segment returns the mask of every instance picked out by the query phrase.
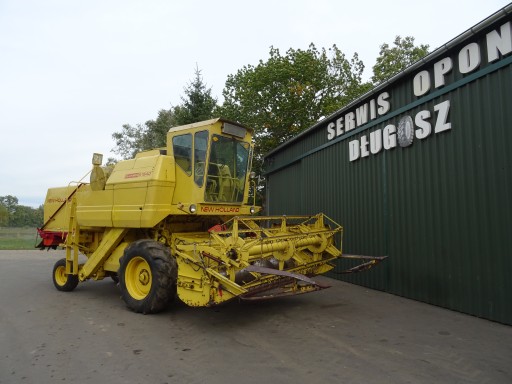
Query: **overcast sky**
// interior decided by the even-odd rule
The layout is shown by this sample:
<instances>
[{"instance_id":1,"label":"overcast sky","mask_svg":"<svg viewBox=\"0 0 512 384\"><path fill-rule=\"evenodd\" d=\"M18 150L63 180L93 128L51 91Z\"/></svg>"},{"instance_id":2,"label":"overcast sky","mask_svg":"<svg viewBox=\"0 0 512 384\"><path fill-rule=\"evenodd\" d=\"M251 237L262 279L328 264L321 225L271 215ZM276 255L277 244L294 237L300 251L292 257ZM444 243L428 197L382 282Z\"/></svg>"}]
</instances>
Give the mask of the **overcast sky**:
<instances>
[{"instance_id":1,"label":"overcast sky","mask_svg":"<svg viewBox=\"0 0 512 384\"><path fill-rule=\"evenodd\" d=\"M369 78L382 43L392 43L396 35L416 37L416 44L429 44L431 51L455 37L506 5L509 1L489 0L370 1L310 0L207 1L51 0L0 0L0 196L13 195L19 199L19 204L36 207L44 203L47 188L77 181L89 171L93 152L100 152L107 159L113 146L112 133L121 130L123 123L138 124L156 118L158 110L179 104L183 89L193 77L196 64L213 94L220 100L226 77L248 64L256 65L260 59L266 61L270 46L278 47L283 53L289 48L306 49L312 41L318 48L336 45L350 58L356 51L366 66L365 79Z\"/></svg>"}]
</instances>

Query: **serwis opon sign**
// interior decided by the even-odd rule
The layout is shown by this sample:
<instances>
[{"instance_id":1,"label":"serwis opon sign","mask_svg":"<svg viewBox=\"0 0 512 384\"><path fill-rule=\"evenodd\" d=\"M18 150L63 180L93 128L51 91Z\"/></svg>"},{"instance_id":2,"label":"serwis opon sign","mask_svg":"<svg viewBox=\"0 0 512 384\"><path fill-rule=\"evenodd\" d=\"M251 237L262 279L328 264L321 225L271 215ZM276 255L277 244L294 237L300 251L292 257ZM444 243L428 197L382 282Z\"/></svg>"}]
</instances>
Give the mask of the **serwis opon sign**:
<instances>
[{"instance_id":1,"label":"serwis opon sign","mask_svg":"<svg viewBox=\"0 0 512 384\"><path fill-rule=\"evenodd\" d=\"M414 116L406 115L395 122L363 135L358 139L349 141L349 158L350 162L377 154L383 150L390 150L397 146L404 147L410 146L415 139L423 140L431 135L451 130L452 126L449 116L452 101L448 99L436 103L431 110L427 109L419 111ZM446 86L446 75L455 70L464 75L471 73L480 68L485 50L478 44L473 42L464 46L459 52L454 63L453 57L445 57L434 63L431 72L423 69L414 76L412 84L412 90L415 97L423 97L431 91ZM357 127L361 127L371 121L384 116L392 112L392 98L389 92L382 92L368 102L328 123L327 128L327 139L331 140L344 135ZM488 33L485 39L487 58L489 64L497 61L502 57L512 52L512 26L510 20L499 28Z\"/></svg>"}]
</instances>

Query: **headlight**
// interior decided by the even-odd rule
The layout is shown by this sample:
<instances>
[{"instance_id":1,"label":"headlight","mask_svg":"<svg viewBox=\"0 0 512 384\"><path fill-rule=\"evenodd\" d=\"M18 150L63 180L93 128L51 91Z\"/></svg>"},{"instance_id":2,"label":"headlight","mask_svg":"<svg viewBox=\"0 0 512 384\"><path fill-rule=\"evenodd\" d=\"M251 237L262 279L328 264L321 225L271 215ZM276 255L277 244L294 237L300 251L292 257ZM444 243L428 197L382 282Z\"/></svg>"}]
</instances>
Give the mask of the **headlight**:
<instances>
[{"instance_id":1,"label":"headlight","mask_svg":"<svg viewBox=\"0 0 512 384\"><path fill-rule=\"evenodd\" d=\"M196 205L195 204L191 204L189 207L190 214L191 213L195 213L197 208L196 209Z\"/></svg>"},{"instance_id":2,"label":"headlight","mask_svg":"<svg viewBox=\"0 0 512 384\"><path fill-rule=\"evenodd\" d=\"M255 213L255 208L256 207L252 206L250 208L250 213L253 214Z\"/></svg>"}]
</instances>

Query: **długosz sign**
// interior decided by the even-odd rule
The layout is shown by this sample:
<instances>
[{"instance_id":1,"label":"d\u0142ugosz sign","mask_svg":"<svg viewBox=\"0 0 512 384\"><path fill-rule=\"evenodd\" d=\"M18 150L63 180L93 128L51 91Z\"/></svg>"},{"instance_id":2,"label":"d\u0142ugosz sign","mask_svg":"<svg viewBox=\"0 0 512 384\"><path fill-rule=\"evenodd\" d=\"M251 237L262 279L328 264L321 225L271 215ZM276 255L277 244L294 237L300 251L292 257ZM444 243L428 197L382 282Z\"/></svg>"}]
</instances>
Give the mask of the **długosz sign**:
<instances>
[{"instance_id":1,"label":"d\u0142ugosz sign","mask_svg":"<svg viewBox=\"0 0 512 384\"><path fill-rule=\"evenodd\" d=\"M383 150L389 150L399 146L404 148L412 145L414 139L423 140L434 134L452 130L452 125L449 119L449 113L452 106L450 99L444 100L434 105L432 109L423 109L413 115L397 116L398 121L393 122L392 97L389 92L382 92L374 98L353 110L346 113L327 124L327 137L329 141L346 135L351 131L359 127L363 127L373 120L389 117L390 122L383 127L362 135L357 139L349 141L349 161L353 161L377 154ZM479 43L473 42L466 45L456 54L452 57L445 57L435 62L430 70L422 70L415 74L412 83L412 92L419 101L431 92L447 85L447 75L454 70L458 70L460 74L465 75L477 71L482 65L482 57L487 58L487 65L497 62L505 56L512 52L512 26L510 21L505 23L498 28L486 34L485 39L485 47L481 47Z\"/></svg>"}]
</instances>

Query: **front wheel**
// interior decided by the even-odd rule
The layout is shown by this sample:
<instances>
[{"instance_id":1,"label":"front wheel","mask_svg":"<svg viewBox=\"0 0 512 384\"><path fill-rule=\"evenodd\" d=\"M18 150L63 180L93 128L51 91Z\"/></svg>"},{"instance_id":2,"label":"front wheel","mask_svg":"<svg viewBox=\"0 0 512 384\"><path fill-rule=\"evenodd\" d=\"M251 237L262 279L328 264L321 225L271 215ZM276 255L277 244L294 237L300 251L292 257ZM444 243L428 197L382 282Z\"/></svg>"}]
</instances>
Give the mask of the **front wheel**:
<instances>
[{"instance_id":1,"label":"front wheel","mask_svg":"<svg viewBox=\"0 0 512 384\"><path fill-rule=\"evenodd\" d=\"M177 266L175 259L171 256L169 248L163 244L152 240L137 240L125 249L124 254L120 259L119 278L119 285L121 289L122 297L129 308L135 312L147 314L160 312L165 309L174 298L176 294Z\"/></svg>"},{"instance_id":2,"label":"front wheel","mask_svg":"<svg viewBox=\"0 0 512 384\"><path fill-rule=\"evenodd\" d=\"M77 275L66 274L66 259L59 259L54 265L53 272L53 283L57 290L62 291L68 292L74 290L78 284L79 280Z\"/></svg>"}]
</instances>

